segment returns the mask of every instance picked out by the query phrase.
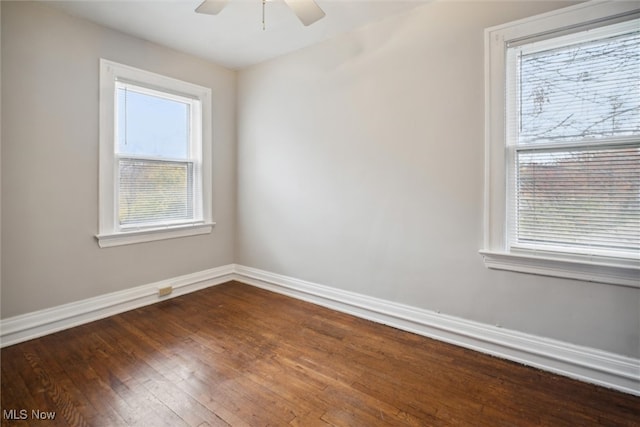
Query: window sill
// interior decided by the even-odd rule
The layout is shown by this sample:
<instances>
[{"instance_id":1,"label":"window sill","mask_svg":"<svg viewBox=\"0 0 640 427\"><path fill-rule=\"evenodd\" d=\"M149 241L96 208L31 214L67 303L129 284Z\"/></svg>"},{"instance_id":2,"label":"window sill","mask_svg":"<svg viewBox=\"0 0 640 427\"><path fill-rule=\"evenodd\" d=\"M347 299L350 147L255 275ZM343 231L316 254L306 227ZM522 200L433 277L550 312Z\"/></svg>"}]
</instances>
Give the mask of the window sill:
<instances>
[{"instance_id":1,"label":"window sill","mask_svg":"<svg viewBox=\"0 0 640 427\"><path fill-rule=\"evenodd\" d=\"M138 230L109 234L103 234L95 235L98 241L98 245L102 248L125 245L184 237L211 233L215 223L207 223L203 224L180 226L142 230Z\"/></svg>"},{"instance_id":2,"label":"window sill","mask_svg":"<svg viewBox=\"0 0 640 427\"><path fill-rule=\"evenodd\" d=\"M520 253L509 253L484 250L479 251L483 257L485 264L488 268L548 276L574 279L636 288L640 288L640 265L613 261L603 261L579 260L542 256Z\"/></svg>"}]
</instances>

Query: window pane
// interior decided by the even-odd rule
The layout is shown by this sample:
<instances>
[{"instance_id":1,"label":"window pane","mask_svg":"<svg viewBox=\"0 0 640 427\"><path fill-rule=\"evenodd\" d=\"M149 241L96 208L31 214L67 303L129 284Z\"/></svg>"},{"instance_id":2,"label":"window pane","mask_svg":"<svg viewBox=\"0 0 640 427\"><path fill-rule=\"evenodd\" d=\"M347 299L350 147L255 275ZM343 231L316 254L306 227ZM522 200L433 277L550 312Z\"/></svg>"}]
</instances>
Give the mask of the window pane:
<instances>
[{"instance_id":1,"label":"window pane","mask_svg":"<svg viewBox=\"0 0 640 427\"><path fill-rule=\"evenodd\" d=\"M617 137L640 134L640 29L624 34L521 55L519 59L519 102L520 106L518 143L545 142L558 142Z\"/></svg>"},{"instance_id":2,"label":"window pane","mask_svg":"<svg viewBox=\"0 0 640 427\"><path fill-rule=\"evenodd\" d=\"M193 220L192 173L193 164L189 162L175 162L153 161L134 159L119 159L119 221L122 226L155 223L164 223L189 220Z\"/></svg>"},{"instance_id":3,"label":"window pane","mask_svg":"<svg viewBox=\"0 0 640 427\"><path fill-rule=\"evenodd\" d=\"M187 159L189 151L189 134L190 108L189 104L170 99L138 92L129 86L117 88L118 128L117 132L118 138L117 144L119 153L135 155L141 155L179 159Z\"/></svg>"},{"instance_id":4,"label":"window pane","mask_svg":"<svg viewBox=\"0 0 640 427\"><path fill-rule=\"evenodd\" d=\"M609 251L622 251L640 254L640 146L615 149L590 149L578 151L548 152L519 152L517 158L518 191L517 198L517 243L524 244L560 246L579 248L605 249Z\"/></svg>"}]
</instances>

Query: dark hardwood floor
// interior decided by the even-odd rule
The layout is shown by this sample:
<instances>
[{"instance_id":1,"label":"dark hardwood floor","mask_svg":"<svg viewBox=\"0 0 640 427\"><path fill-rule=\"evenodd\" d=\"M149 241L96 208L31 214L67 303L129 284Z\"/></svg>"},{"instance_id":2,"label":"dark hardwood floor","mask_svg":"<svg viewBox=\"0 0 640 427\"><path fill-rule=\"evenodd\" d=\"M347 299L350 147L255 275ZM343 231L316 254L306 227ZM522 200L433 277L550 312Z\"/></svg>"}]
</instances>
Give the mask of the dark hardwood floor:
<instances>
[{"instance_id":1,"label":"dark hardwood floor","mask_svg":"<svg viewBox=\"0 0 640 427\"><path fill-rule=\"evenodd\" d=\"M1 353L1 387L2 425L143 426L277 426L284 425L311 426L325 425L348 426L405 425L540 426L640 425L640 398L590 385L405 332L235 282L231 282L3 349ZM49 417L55 411L55 420L43 421L37 417Z\"/></svg>"}]
</instances>

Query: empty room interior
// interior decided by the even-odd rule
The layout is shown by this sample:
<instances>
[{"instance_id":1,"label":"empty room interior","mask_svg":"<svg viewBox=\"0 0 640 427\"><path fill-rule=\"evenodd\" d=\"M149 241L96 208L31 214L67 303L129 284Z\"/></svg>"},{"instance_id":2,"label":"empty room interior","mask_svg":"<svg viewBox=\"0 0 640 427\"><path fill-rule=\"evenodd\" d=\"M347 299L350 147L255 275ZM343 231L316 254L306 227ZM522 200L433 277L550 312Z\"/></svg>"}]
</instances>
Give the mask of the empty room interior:
<instances>
[{"instance_id":1,"label":"empty room interior","mask_svg":"<svg viewBox=\"0 0 640 427\"><path fill-rule=\"evenodd\" d=\"M640 425L640 3L636 1L431 0L231 0L125 1L1 1L1 298L0 317L2 425L168 426L577 425Z\"/></svg>"}]
</instances>

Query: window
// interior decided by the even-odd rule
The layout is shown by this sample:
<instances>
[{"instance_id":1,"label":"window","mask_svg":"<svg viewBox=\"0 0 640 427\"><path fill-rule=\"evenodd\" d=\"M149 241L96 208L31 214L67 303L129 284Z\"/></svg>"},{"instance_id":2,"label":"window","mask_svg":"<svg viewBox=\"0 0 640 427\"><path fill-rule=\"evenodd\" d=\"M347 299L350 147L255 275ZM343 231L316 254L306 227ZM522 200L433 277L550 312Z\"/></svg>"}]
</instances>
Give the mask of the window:
<instances>
[{"instance_id":1,"label":"window","mask_svg":"<svg viewBox=\"0 0 640 427\"><path fill-rule=\"evenodd\" d=\"M627 3L587 3L514 23L486 30L486 47L487 143L485 197L485 248L481 251L488 267L640 287L640 12Z\"/></svg>"},{"instance_id":2,"label":"window","mask_svg":"<svg viewBox=\"0 0 640 427\"><path fill-rule=\"evenodd\" d=\"M212 230L210 191L211 187L211 94L209 89L105 60L101 60L100 87L100 214L98 242L103 247L208 233Z\"/></svg>"}]
</instances>

